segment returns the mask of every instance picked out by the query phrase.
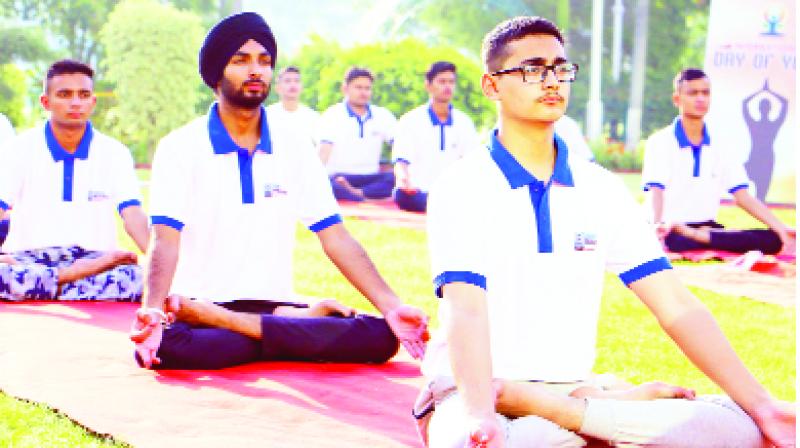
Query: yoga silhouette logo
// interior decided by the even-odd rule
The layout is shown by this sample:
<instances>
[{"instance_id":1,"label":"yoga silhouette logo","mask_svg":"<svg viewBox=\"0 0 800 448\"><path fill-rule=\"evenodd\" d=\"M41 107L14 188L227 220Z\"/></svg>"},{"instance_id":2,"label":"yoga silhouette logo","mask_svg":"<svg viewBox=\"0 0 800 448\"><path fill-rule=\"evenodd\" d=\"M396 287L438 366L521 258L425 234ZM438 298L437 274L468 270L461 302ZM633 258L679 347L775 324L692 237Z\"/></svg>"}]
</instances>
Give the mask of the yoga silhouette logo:
<instances>
[{"instance_id":1,"label":"yoga silhouette logo","mask_svg":"<svg viewBox=\"0 0 800 448\"><path fill-rule=\"evenodd\" d=\"M787 115L788 101L786 97L782 96L770 89L767 78L765 80L762 88L744 99L742 105L742 112L751 137L751 149L749 157L745 164L748 177L755 183L757 197L764 201L769 188L773 174L775 158L774 143L778 133L783 125ZM753 110L756 103L758 114ZM756 102L756 96L761 98Z\"/></svg>"},{"instance_id":2,"label":"yoga silhouette logo","mask_svg":"<svg viewBox=\"0 0 800 448\"><path fill-rule=\"evenodd\" d=\"M764 11L764 26L765 30L761 35L770 36L782 36L783 34L780 30L784 25L785 11L781 7L773 6Z\"/></svg>"}]
</instances>

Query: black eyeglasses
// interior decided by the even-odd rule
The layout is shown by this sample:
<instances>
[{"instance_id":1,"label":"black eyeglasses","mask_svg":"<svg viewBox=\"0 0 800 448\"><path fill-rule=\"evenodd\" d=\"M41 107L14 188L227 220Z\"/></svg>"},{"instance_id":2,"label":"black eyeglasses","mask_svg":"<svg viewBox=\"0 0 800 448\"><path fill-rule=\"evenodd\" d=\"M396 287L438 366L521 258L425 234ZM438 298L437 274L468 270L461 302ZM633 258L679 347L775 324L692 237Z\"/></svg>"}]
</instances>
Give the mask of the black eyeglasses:
<instances>
[{"instance_id":1,"label":"black eyeglasses","mask_svg":"<svg viewBox=\"0 0 800 448\"><path fill-rule=\"evenodd\" d=\"M566 62L552 65L527 65L519 66L497 71L491 74L492 76L501 75L518 72L522 74L523 83L540 83L545 81L548 71L552 71L554 75L559 82L572 82L576 79L576 75L579 69L578 64Z\"/></svg>"}]
</instances>

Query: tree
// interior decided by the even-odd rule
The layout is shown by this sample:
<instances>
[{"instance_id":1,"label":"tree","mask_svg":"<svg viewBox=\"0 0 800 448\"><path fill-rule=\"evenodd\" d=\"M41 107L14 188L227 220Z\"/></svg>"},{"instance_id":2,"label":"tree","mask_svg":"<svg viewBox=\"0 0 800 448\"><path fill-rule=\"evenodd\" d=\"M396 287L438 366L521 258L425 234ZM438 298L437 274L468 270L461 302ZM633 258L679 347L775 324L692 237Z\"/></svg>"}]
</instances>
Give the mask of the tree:
<instances>
[{"instance_id":1,"label":"tree","mask_svg":"<svg viewBox=\"0 0 800 448\"><path fill-rule=\"evenodd\" d=\"M100 34L100 39L106 50L104 65L107 71L107 78L115 84L116 105L109 111L110 124L115 135L132 145L137 162L148 162L158 140L171 130L183 124L195 116L195 108L198 98L197 56L202 34L199 17L189 12L180 11L171 6L158 3L153 0L126 0L115 7Z\"/></svg>"}]
</instances>

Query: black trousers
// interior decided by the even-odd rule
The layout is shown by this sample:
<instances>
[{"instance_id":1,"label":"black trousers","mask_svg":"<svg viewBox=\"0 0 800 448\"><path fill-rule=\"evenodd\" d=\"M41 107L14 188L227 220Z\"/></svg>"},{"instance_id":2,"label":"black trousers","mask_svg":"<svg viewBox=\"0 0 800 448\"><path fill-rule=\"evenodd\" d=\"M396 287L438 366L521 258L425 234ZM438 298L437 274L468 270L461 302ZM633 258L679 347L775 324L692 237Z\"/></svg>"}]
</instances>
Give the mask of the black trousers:
<instances>
[{"instance_id":1,"label":"black trousers","mask_svg":"<svg viewBox=\"0 0 800 448\"><path fill-rule=\"evenodd\" d=\"M722 250L737 253L743 253L753 250L758 250L766 254L775 254L779 252L782 246L782 242L777 234L771 230L766 229L744 230L727 230L720 224L713 221L686 224L691 227L712 227L710 244L701 243L673 232L666 237L665 242L668 249L673 252L680 252L689 250L706 249Z\"/></svg>"}]
</instances>

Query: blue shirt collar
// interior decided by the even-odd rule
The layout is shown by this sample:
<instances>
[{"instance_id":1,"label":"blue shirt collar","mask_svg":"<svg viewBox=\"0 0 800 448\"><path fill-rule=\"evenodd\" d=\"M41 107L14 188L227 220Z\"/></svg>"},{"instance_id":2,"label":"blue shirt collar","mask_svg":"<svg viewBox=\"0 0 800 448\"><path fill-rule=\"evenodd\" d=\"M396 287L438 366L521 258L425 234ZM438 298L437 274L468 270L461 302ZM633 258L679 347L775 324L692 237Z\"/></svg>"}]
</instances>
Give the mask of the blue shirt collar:
<instances>
[{"instance_id":1,"label":"blue shirt collar","mask_svg":"<svg viewBox=\"0 0 800 448\"><path fill-rule=\"evenodd\" d=\"M674 120L674 133L677 140L680 148L689 148L694 146L688 138L682 125L681 119L679 117ZM706 125L704 123L703 130L703 138L701 144L698 146L710 145L710 138L707 129Z\"/></svg>"},{"instance_id":2,"label":"blue shirt collar","mask_svg":"<svg viewBox=\"0 0 800 448\"><path fill-rule=\"evenodd\" d=\"M346 99L343 102L350 118L351 117L355 117L361 123L362 119L349 105ZM366 106L366 113L364 117L363 116L363 121L366 121L372 118L371 109L369 103Z\"/></svg>"},{"instance_id":3,"label":"blue shirt collar","mask_svg":"<svg viewBox=\"0 0 800 448\"><path fill-rule=\"evenodd\" d=\"M86 127L83 135L74 153L67 152L60 144L57 140L52 130L49 119L45 125L44 131L47 146L55 162L62 161L66 159L79 159L86 160L88 157L90 144L93 137L93 130L90 122L86 122Z\"/></svg>"},{"instance_id":4,"label":"blue shirt collar","mask_svg":"<svg viewBox=\"0 0 800 448\"><path fill-rule=\"evenodd\" d=\"M452 126L453 122L453 115L452 111L453 107L451 103L447 106L449 111L447 121L441 122L436 114L433 110L431 101L428 104L428 112L431 122L433 126Z\"/></svg>"},{"instance_id":5,"label":"blue shirt collar","mask_svg":"<svg viewBox=\"0 0 800 448\"><path fill-rule=\"evenodd\" d=\"M245 149L237 145L233 140L221 121L218 110L218 104L214 103L210 108L208 122L208 127L209 137L215 154L225 154ZM260 109L260 118L261 134L260 139L256 146L255 150L270 154L272 153L270 134L265 110L262 106Z\"/></svg>"},{"instance_id":6,"label":"blue shirt collar","mask_svg":"<svg viewBox=\"0 0 800 448\"><path fill-rule=\"evenodd\" d=\"M525 185L540 181L524 168L502 144L497 137L498 130L494 130L491 134L490 153L493 159L500 169L506 178L511 188L518 188ZM574 183L571 171L567 162L568 158L568 153L566 145L559 137L554 135L554 142L557 154L551 181L566 186L574 186Z\"/></svg>"}]
</instances>

